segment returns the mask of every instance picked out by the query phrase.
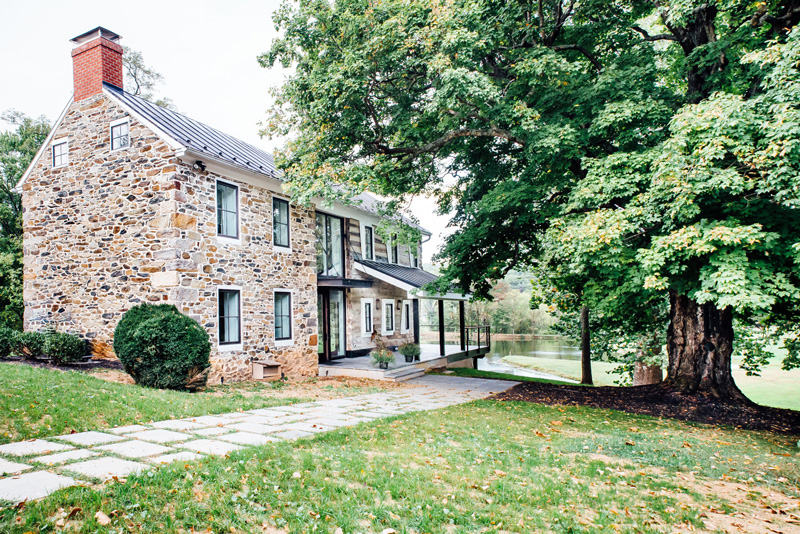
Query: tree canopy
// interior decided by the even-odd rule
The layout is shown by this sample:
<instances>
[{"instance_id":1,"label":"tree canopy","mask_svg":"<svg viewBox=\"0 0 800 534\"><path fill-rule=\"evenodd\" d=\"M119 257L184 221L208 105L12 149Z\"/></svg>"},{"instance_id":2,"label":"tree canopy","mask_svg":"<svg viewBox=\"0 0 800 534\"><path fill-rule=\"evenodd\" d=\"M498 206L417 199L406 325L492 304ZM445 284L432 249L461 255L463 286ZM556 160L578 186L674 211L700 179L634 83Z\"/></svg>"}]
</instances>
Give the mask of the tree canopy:
<instances>
[{"instance_id":1,"label":"tree canopy","mask_svg":"<svg viewBox=\"0 0 800 534\"><path fill-rule=\"evenodd\" d=\"M792 29L800 18L800 2L789 0L752 3L738 0L694 1L604 1L396 0L287 1L274 17L282 36L260 60L265 67L279 62L297 69L280 90L265 132L292 137L278 160L290 179L289 188L299 201L330 194L330 183L345 184L344 191L366 189L398 198L434 193L455 229L438 256L444 263L441 281L485 297L493 284L512 268L532 266L544 270L555 291L576 295L602 317L652 328L669 299L668 333L671 382L686 390L703 389L722 396L736 396L729 370L734 316L780 329L790 353L785 365L796 364L798 339L790 324L799 316L797 264L800 245L797 205L800 188L798 32Z\"/></svg>"}]
</instances>

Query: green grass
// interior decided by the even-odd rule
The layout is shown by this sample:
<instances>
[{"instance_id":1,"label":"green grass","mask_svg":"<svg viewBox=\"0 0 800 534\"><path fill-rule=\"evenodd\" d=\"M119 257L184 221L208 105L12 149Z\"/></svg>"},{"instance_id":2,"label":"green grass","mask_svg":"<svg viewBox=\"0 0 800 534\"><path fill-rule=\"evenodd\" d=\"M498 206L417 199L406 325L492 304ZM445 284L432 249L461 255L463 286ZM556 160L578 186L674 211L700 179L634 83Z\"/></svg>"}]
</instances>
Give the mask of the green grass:
<instances>
[{"instance_id":1,"label":"green grass","mask_svg":"<svg viewBox=\"0 0 800 534\"><path fill-rule=\"evenodd\" d=\"M778 355L763 369L760 377L748 377L740 367L740 359L734 359L732 372L737 385L753 401L763 405L796 410L800 410L800 369L789 371L782 371L780 362L782 358ZM507 356L502 359L509 363L580 381L580 361L530 357L526 356ZM611 372L617 365L613 363L597 361L591 363L595 385L605 386L614 385L619 376Z\"/></svg>"},{"instance_id":2,"label":"green grass","mask_svg":"<svg viewBox=\"0 0 800 534\"><path fill-rule=\"evenodd\" d=\"M793 440L775 435L721 429L583 407L552 407L534 404L482 401L432 412L418 413L335 431L303 441L275 443L234 453L230 456L174 465L102 486L69 488L20 508L0 507L0 533L51 532L59 519L81 533L142 532L308 533L315 532L374 533L393 528L399 533L591 533L598 532L645 533L704 530L704 520L729 517L739 523L784 507L775 498L780 493L790 502L798 497L800 456ZM112 517L111 525L100 526L93 517L99 510ZM785 515L773 514L771 528L780 532ZM767 532L766 524L745 523L759 532ZM733 490L730 481L747 485L744 490Z\"/></svg>"},{"instance_id":3,"label":"green grass","mask_svg":"<svg viewBox=\"0 0 800 534\"><path fill-rule=\"evenodd\" d=\"M258 408L298 402L302 399L269 397L284 383L242 383L212 387L203 392L195 393L159 390L108 382L77 372L63 372L20 365L0 363L0 443L57 435L74 431L97 430L110 427L175 418Z\"/></svg>"},{"instance_id":4,"label":"green grass","mask_svg":"<svg viewBox=\"0 0 800 534\"><path fill-rule=\"evenodd\" d=\"M448 374L465 377L494 379L518 381L563 385L576 385L570 382L559 381L525 376L503 373L465 368L454 368L448 370Z\"/></svg>"}]
</instances>

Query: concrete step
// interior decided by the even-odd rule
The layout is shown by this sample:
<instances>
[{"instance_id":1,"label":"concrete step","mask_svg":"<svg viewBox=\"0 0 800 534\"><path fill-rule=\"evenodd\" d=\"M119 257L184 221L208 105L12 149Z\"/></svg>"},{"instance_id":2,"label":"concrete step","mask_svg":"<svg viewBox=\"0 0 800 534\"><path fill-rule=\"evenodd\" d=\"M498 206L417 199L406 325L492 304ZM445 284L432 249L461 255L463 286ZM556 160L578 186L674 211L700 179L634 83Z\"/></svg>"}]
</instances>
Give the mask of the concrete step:
<instances>
[{"instance_id":1,"label":"concrete step","mask_svg":"<svg viewBox=\"0 0 800 534\"><path fill-rule=\"evenodd\" d=\"M425 373L424 369L413 366L409 366L390 371L384 373L384 379L396 382L400 382L423 376Z\"/></svg>"}]
</instances>

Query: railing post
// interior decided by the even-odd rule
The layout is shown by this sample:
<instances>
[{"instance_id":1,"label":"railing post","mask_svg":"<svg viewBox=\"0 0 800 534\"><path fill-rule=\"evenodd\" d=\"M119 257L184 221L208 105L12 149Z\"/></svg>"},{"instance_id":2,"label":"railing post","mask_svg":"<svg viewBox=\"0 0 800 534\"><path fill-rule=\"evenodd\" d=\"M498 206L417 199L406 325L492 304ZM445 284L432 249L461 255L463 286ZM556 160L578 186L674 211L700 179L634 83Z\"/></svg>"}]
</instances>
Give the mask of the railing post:
<instances>
[{"instance_id":1,"label":"railing post","mask_svg":"<svg viewBox=\"0 0 800 534\"><path fill-rule=\"evenodd\" d=\"M444 302L441 298L438 301L439 331L440 356L445 356L445 337Z\"/></svg>"},{"instance_id":2,"label":"railing post","mask_svg":"<svg viewBox=\"0 0 800 534\"><path fill-rule=\"evenodd\" d=\"M459 318L460 340L460 348L462 352L465 350L465 338L466 334L465 315L465 303L462 299L459 303Z\"/></svg>"}]
</instances>

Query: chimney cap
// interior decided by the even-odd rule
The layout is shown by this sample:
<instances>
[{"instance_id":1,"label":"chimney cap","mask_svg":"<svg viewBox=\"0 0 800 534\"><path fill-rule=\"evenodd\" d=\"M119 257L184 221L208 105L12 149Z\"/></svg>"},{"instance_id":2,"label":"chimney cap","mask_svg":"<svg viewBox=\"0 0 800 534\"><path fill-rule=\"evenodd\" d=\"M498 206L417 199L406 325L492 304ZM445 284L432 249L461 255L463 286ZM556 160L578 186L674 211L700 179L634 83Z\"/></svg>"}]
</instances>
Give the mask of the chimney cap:
<instances>
[{"instance_id":1,"label":"chimney cap","mask_svg":"<svg viewBox=\"0 0 800 534\"><path fill-rule=\"evenodd\" d=\"M99 26L82 34L70 40L72 42L76 45L80 45L87 42L95 39L101 37L113 42L118 42L121 36L101 26Z\"/></svg>"}]
</instances>

